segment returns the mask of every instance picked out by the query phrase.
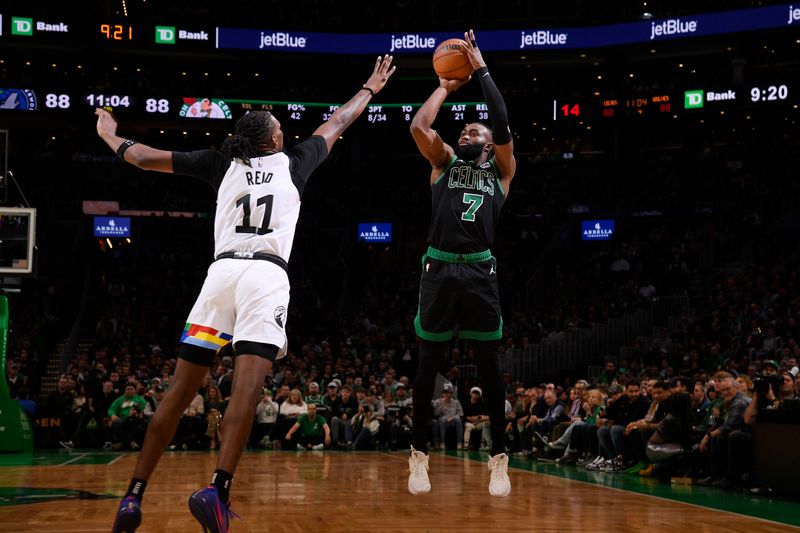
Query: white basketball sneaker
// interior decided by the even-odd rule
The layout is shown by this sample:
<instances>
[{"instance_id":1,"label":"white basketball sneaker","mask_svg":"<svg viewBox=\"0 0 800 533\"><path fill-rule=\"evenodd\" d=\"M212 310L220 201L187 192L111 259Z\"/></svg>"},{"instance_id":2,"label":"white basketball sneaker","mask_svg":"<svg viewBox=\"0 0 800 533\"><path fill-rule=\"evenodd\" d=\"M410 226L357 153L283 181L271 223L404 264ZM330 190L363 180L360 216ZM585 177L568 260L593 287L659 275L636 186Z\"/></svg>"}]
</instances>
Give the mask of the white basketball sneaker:
<instances>
[{"instance_id":1,"label":"white basketball sneaker","mask_svg":"<svg viewBox=\"0 0 800 533\"><path fill-rule=\"evenodd\" d=\"M409 470L408 489L411 494L414 495L430 492L431 487L428 475L428 470L429 466L428 461L428 455L415 450L412 445L409 460Z\"/></svg>"},{"instance_id":2,"label":"white basketball sneaker","mask_svg":"<svg viewBox=\"0 0 800 533\"><path fill-rule=\"evenodd\" d=\"M508 466L508 456L504 453L489 458L488 467L491 472L489 487L489 491L492 496L504 497L509 495L511 491L511 483L507 472Z\"/></svg>"}]
</instances>

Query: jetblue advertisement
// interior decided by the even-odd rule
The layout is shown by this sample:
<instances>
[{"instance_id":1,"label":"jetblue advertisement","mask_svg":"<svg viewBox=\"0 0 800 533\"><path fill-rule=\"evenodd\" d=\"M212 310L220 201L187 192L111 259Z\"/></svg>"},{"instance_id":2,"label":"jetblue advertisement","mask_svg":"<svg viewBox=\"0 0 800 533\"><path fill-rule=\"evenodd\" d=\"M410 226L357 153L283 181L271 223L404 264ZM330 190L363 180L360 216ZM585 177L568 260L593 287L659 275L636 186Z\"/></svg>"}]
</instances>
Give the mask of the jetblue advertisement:
<instances>
[{"instance_id":1,"label":"jetblue advertisement","mask_svg":"<svg viewBox=\"0 0 800 533\"><path fill-rule=\"evenodd\" d=\"M786 4L772 6L611 25L580 28L532 29L493 31L477 31L481 49L485 51L518 51L522 50L588 48L652 42L675 39L783 27L794 25L800 26L800 6ZM216 47L222 49L242 49L268 51L346 54L395 54L433 52L439 42L454 37L453 33L357 34L313 33L275 30L245 29L217 27L216 32Z\"/></svg>"},{"instance_id":2,"label":"jetblue advertisement","mask_svg":"<svg viewBox=\"0 0 800 533\"><path fill-rule=\"evenodd\" d=\"M392 243L392 223L359 223L358 228L358 242L375 243Z\"/></svg>"}]
</instances>

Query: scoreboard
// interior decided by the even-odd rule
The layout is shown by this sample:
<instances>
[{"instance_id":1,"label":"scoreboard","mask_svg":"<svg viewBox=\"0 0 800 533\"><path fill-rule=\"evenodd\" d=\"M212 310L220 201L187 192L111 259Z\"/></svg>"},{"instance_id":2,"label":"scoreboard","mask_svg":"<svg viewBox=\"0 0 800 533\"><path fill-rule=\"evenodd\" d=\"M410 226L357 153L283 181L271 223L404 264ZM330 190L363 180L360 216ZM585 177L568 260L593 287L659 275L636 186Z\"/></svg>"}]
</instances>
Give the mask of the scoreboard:
<instances>
[{"instance_id":1,"label":"scoreboard","mask_svg":"<svg viewBox=\"0 0 800 533\"><path fill-rule=\"evenodd\" d=\"M66 122L89 116L96 107L106 108L122 119L134 120L144 125L158 123L160 128L185 128L190 122L199 125L201 121L235 120L251 111L262 110L273 112L281 120L312 126L327 121L344 102L322 102L291 100L263 100L197 93L190 89L181 96L154 91L82 91L53 87L45 88L15 87L0 88L0 117L23 112L45 115L54 119L53 126L57 126L59 117ZM509 100L508 105L513 111L513 128L521 128L530 120L537 123L549 117L557 124L587 127L640 119L665 119L740 111L757 116L761 110L776 109L797 110L800 99L793 82L776 81L733 89L722 87L711 89L693 88L655 94L617 95L594 94L587 97L555 98L521 102ZM382 102L376 97L357 121L374 127L408 125L423 102ZM475 121L491 122L486 103L478 101L446 101L439 110L437 125L456 126Z\"/></svg>"},{"instance_id":2,"label":"scoreboard","mask_svg":"<svg viewBox=\"0 0 800 533\"><path fill-rule=\"evenodd\" d=\"M264 110L276 113L281 120L323 122L329 120L331 116L343 103L331 103L277 100L262 100L194 95L178 97L155 93L139 93L122 91L81 93L62 89L0 88L0 114L14 111L57 114L68 116L75 113L88 114L96 107L105 108L120 115L143 119L152 118L183 120L225 120L236 119L250 111ZM361 119L370 124L409 124L423 102L395 103L385 103L378 101L368 105ZM464 101L460 102L445 102L438 115L438 119L459 123L489 120L487 105L483 102Z\"/></svg>"},{"instance_id":3,"label":"scoreboard","mask_svg":"<svg viewBox=\"0 0 800 533\"><path fill-rule=\"evenodd\" d=\"M783 81L773 81L739 86L735 88L721 86L710 88L690 87L667 92L649 93L630 95L604 95L597 92L591 97L576 97L552 100L551 116L553 121L591 123L604 122L635 117L656 117L660 116L674 118L709 113L724 113L728 111L743 110L755 112L770 107L780 107L798 109L800 98L794 83Z\"/></svg>"}]
</instances>

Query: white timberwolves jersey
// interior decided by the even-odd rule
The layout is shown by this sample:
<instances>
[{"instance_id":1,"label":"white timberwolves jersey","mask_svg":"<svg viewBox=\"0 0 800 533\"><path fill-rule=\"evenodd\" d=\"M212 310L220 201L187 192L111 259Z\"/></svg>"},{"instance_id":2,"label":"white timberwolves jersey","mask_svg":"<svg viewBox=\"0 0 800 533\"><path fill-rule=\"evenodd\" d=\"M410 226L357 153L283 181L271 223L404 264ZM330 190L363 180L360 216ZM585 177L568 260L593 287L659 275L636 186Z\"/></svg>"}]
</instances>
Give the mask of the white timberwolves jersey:
<instances>
[{"instance_id":1,"label":"white timberwolves jersey","mask_svg":"<svg viewBox=\"0 0 800 533\"><path fill-rule=\"evenodd\" d=\"M250 159L250 167L238 159L231 160L219 152L211 150L184 153L173 152L173 165L175 173L188 174L208 181L218 188L215 222L215 257L225 252L268 253L276 255L288 262L291 252L296 224L298 219L302 192L311 173L327 157L327 148L324 139L319 136L314 136L297 145L287 153L282 152Z\"/></svg>"},{"instance_id":2,"label":"white timberwolves jersey","mask_svg":"<svg viewBox=\"0 0 800 533\"><path fill-rule=\"evenodd\" d=\"M228 168L218 191L215 221L215 256L227 251L242 252L265 252L280 256L288 262L292 246L295 228L300 208L300 193L291 179L288 156L282 152L250 160L251 166L245 165L241 160L235 159Z\"/></svg>"}]
</instances>

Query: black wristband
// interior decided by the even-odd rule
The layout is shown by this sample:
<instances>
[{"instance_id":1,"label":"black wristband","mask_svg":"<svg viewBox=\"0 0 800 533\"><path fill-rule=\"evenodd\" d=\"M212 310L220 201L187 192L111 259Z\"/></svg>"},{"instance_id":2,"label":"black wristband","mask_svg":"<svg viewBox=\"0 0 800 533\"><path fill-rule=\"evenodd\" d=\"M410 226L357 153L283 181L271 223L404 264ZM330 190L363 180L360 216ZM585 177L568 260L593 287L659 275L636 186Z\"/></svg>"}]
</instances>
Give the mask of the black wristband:
<instances>
[{"instance_id":1,"label":"black wristband","mask_svg":"<svg viewBox=\"0 0 800 533\"><path fill-rule=\"evenodd\" d=\"M483 73L488 73L488 67L484 66L476 70L476 74L479 76L483 76L485 74Z\"/></svg>"},{"instance_id":2,"label":"black wristband","mask_svg":"<svg viewBox=\"0 0 800 533\"><path fill-rule=\"evenodd\" d=\"M372 96L376 95L375 94L373 90L365 85L362 85L362 89L365 90L367 90L370 94Z\"/></svg>"},{"instance_id":3,"label":"black wristband","mask_svg":"<svg viewBox=\"0 0 800 533\"><path fill-rule=\"evenodd\" d=\"M116 154L118 158L124 161L124 154L128 148L139 142L132 140L128 139L121 144L117 150Z\"/></svg>"}]
</instances>

